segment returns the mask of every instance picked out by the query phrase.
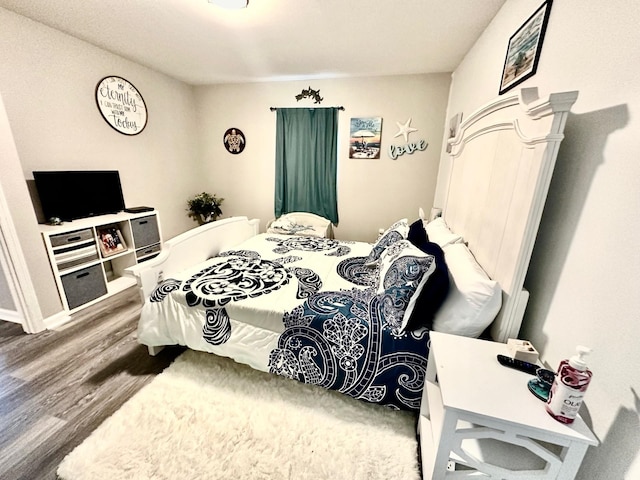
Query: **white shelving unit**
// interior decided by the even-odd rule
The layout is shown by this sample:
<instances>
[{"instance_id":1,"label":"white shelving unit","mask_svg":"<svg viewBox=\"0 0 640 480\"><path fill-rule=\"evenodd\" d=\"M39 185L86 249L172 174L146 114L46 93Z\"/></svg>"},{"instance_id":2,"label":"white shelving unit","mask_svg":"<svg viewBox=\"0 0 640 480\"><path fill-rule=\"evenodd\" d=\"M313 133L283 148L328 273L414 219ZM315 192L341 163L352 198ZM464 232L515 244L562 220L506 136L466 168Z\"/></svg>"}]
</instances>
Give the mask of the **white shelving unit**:
<instances>
[{"instance_id":1,"label":"white shelving unit","mask_svg":"<svg viewBox=\"0 0 640 480\"><path fill-rule=\"evenodd\" d=\"M58 226L44 225L40 228L62 302L66 311L72 312L88 306L102 299L120 292L136 284L135 279L124 274L124 269L157 256L162 249L162 239L158 212L154 211L133 214L124 212L75 220ZM121 251L106 252L101 246L100 231L114 229L118 232L126 248Z\"/></svg>"},{"instance_id":2,"label":"white shelving unit","mask_svg":"<svg viewBox=\"0 0 640 480\"><path fill-rule=\"evenodd\" d=\"M431 343L418 427L420 436L423 480L435 480L449 478L488 478L553 480L570 480L574 478L589 446L599 443L580 416L570 425L559 423L546 412L544 403L530 393L527 386L530 375L501 366L496 359L497 354L509 355L506 344L430 332Z\"/></svg>"}]
</instances>

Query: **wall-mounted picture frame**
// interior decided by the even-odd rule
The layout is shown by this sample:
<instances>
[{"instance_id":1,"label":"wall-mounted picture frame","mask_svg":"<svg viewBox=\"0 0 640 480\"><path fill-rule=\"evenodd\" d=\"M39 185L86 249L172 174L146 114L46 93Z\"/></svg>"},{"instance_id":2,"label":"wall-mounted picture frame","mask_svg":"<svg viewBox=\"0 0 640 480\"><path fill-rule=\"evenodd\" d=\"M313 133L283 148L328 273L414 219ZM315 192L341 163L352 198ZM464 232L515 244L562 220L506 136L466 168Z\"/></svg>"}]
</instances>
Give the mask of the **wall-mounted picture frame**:
<instances>
[{"instance_id":1,"label":"wall-mounted picture frame","mask_svg":"<svg viewBox=\"0 0 640 480\"><path fill-rule=\"evenodd\" d=\"M548 21L553 0L546 0L524 23L510 38L502 74L499 94L505 93L536 73Z\"/></svg>"},{"instance_id":2,"label":"wall-mounted picture frame","mask_svg":"<svg viewBox=\"0 0 640 480\"><path fill-rule=\"evenodd\" d=\"M104 120L115 130L122 134L131 136L139 134L146 128L148 117L146 104L141 94L135 86L127 80L118 76L109 76L101 79L96 86L95 93L96 104Z\"/></svg>"},{"instance_id":3,"label":"wall-mounted picture frame","mask_svg":"<svg viewBox=\"0 0 640 480\"><path fill-rule=\"evenodd\" d=\"M103 227L97 228L97 233L101 251L103 257L107 257L127 251L127 246L119 229L113 226L111 227Z\"/></svg>"},{"instance_id":4,"label":"wall-mounted picture frame","mask_svg":"<svg viewBox=\"0 0 640 480\"><path fill-rule=\"evenodd\" d=\"M223 137L223 143L227 151L232 154L240 154L244 149L246 145L246 140L245 136L242 131L238 128L230 128L225 131Z\"/></svg>"},{"instance_id":5,"label":"wall-mounted picture frame","mask_svg":"<svg viewBox=\"0 0 640 480\"><path fill-rule=\"evenodd\" d=\"M381 139L382 117L360 117L358 118L351 118L350 123L350 141L349 158L356 159L380 159Z\"/></svg>"}]
</instances>

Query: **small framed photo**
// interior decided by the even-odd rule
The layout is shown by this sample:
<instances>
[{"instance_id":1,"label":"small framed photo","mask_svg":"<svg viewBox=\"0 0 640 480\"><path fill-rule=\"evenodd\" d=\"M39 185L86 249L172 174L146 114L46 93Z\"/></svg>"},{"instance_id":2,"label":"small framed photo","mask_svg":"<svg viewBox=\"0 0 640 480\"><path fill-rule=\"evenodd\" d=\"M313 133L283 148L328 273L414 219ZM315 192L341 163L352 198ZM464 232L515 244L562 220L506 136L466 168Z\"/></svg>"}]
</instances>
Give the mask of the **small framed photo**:
<instances>
[{"instance_id":1,"label":"small framed photo","mask_svg":"<svg viewBox=\"0 0 640 480\"><path fill-rule=\"evenodd\" d=\"M382 117L369 117L367 118L351 118L350 123L350 141L349 158L370 159L380 159L381 141Z\"/></svg>"},{"instance_id":2,"label":"small framed photo","mask_svg":"<svg viewBox=\"0 0 640 480\"><path fill-rule=\"evenodd\" d=\"M97 232L101 250L103 258L119 253L126 251L127 247L119 229L115 227L106 227L104 228L98 228Z\"/></svg>"},{"instance_id":3,"label":"small framed photo","mask_svg":"<svg viewBox=\"0 0 640 480\"><path fill-rule=\"evenodd\" d=\"M541 50L552 4L552 0L546 0L524 23L510 38L502 74L499 95L511 89L536 73Z\"/></svg>"}]
</instances>

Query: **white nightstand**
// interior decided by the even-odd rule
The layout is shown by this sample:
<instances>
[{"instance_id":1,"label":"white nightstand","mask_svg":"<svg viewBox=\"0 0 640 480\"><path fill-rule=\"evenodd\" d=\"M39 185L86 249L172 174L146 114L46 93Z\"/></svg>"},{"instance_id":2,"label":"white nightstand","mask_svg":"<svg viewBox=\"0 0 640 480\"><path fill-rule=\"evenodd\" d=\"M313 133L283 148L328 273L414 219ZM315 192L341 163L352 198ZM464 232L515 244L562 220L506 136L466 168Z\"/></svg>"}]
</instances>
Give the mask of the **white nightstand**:
<instances>
[{"instance_id":1,"label":"white nightstand","mask_svg":"<svg viewBox=\"0 0 640 480\"><path fill-rule=\"evenodd\" d=\"M486 341L432 332L429 358L418 426L422 457L423 479L464 478L466 473L478 479L478 471L486 474L490 478L573 479L589 446L599 444L594 435L579 416L570 426L556 421L545 410L544 403L528 391L527 383L532 377L524 373L501 366L496 359L497 354L509 355L506 344Z\"/></svg>"}]
</instances>

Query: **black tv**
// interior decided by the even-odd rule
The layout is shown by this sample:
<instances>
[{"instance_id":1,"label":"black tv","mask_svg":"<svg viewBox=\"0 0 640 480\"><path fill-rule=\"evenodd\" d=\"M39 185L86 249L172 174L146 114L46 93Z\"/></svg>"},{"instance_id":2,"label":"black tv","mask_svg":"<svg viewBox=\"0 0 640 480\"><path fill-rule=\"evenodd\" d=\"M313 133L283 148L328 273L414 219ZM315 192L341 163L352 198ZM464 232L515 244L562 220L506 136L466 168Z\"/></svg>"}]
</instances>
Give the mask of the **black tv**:
<instances>
[{"instance_id":1,"label":"black tv","mask_svg":"<svg viewBox=\"0 0 640 480\"><path fill-rule=\"evenodd\" d=\"M118 171L111 170L107 171L34 171L33 175L45 220L57 217L64 221L70 221L81 218L120 212L125 208L119 173Z\"/></svg>"}]
</instances>

